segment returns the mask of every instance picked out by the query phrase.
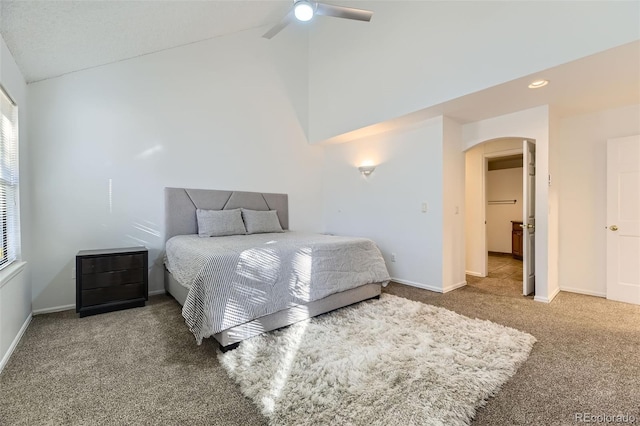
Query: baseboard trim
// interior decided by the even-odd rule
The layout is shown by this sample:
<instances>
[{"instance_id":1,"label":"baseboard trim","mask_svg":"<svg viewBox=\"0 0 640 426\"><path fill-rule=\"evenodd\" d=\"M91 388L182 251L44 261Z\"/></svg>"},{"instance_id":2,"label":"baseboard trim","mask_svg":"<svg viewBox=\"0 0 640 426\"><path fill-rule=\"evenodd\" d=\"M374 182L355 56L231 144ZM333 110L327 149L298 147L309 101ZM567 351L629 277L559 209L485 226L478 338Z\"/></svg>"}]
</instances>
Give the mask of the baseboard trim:
<instances>
[{"instance_id":1,"label":"baseboard trim","mask_svg":"<svg viewBox=\"0 0 640 426\"><path fill-rule=\"evenodd\" d=\"M0 374L8 362L15 349L26 331L32 319L32 314L29 314L18 333L10 346L0 362Z\"/></svg>"},{"instance_id":2,"label":"baseboard trim","mask_svg":"<svg viewBox=\"0 0 640 426\"><path fill-rule=\"evenodd\" d=\"M482 278L486 278L486 275L484 275L478 272L472 271L465 271L465 274L468 275Z\"/></svg>"},{"instance_id":3,"label":"baseboard trim","mask_svg":"<svg viewBox=\"0 0 640 426\"><path fill-rule=\"evenodd\" d=\"M488 255L492 256L503 257L512 257L514 253L510 252L504 252L488 251Z\"/></svg>"},{"instance_id":4,"label":"baseboard trim","mask_svg":"<svg viewBox=\"0 0 640 426\"><path fill-rule=\"evenodd\" d=\"M64 305L53 307L33 310L33 315L38 315L59 312L75 309L75 304L70 304L68 305ZM166 293L167 292L164 289L149 291L149 296L152 296Z\"/></svg>"},{"instance_id":5,"label":"baseboard trim","mask_svg":"<svg viewBox=\"0 0 640 426\"><path fill-rule=\"evenodd\" d=\"M68 305L64 305L53 307L34 310L33 311L33 315L38 315L52 313L66 311L75 309L75 304L70 304Z\"/></svg>"},{"instance_id":6,"label":"baseboard trim","mask_svg":"<svg viewBox=\"0 0 640 426\"><path fill-rule=\"evenodd\" d=\"M574 293L581 294L598 297L606 298L606 293L597 292L593 291L570 287L561 286L559 290Z\"/></svg>"},{"instance_id":7,"label":"baseboard trim","mask_svg":"<svg viewBox=\"0 0 640 426\"><path fill-rule=\"evenodd\" d=\"M443 293L443 289L442 288L430 285L411 281L392 277L391 280L392 281L402 284L427 290L439 293Z\"/></svg>"},{"instance_id":8,"label":"baseboard trim","mask_svg":"<svg viewBox=\"0 0 640 426\"><path fill-rule=\"evenodd\" d=\"M545 303L549 303L559 294L560 290L560 288L556 288L551 294L549 297L534 296L534 301Z\"/></svg>"},{"instance_id":9,"label":"baseboard trim","mask_svg":"<svg viewBox=\"0 0 640 426\"><path fill-rule=\"evenodd\" d=\"M445 287L443 293L447 293L449 292L465 286L467 285L467 281L464 281Z\"/></svg>"}]
</instances>

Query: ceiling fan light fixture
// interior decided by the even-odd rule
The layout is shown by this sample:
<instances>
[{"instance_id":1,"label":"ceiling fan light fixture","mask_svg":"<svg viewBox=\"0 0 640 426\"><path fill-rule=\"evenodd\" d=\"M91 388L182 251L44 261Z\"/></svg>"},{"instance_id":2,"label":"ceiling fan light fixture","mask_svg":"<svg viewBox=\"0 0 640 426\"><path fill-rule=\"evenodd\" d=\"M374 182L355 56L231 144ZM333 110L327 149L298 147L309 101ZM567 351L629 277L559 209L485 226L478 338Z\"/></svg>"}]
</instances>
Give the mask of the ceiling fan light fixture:
<instances>
[{"instance_id":1,"label":"ceiling fan light fixture","mask_svg":"<svg viewBox=\"0 0 640 426\"><path fill-rule=\"evenodd\" d=\"M369 22L373 14L373 11L323 3L322 1L310 0L293 0L293 4L283 19L267 31L262 38L270 39L272 38L294 21L310 21L316 15Z\"/></svg>"},{"instance_id":2,"label":"ceiling fan light fixture","mask_svg":"<svg viewBox=\"0 0 640 426\"><path fill-rule=\"evenodd\" d=\"M314 9L312 5L309 1L304 0L300 0L295 3L294 8L294 14L297 20L305 22L312 19L314 15Z\"/></svg>"}]
</instances>

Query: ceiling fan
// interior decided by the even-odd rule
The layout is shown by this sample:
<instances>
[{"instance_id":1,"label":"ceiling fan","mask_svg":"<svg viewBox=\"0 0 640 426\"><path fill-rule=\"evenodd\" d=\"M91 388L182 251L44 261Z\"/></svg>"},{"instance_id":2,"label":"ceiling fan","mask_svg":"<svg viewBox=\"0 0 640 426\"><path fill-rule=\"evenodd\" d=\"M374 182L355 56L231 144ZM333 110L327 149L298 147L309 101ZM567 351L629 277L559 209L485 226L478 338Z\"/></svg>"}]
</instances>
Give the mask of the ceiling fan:
<instances>
[{"instance_id":1,"label":"ceiling fan","mask_svg":"<svg viewBox=\"0 0 640 426\"><path fill-rule=\"evenodd\" d=\"M303 22L311 20L315 15L319 15L370 22L373 12L368 10L358 9L305 0L294 0L293 6L281 21L263 35L264 38L271 39L295 19Z\"/></svg>"}]
</instances>

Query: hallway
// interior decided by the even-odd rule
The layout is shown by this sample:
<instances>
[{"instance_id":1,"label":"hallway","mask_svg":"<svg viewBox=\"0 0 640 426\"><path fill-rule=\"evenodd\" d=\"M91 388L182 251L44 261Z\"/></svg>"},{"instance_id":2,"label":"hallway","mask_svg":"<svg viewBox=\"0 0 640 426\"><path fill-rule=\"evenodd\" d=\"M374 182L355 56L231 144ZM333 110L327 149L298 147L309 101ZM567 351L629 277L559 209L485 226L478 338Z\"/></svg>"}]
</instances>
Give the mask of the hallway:
<instances>
[{"instance_id":1,"label":"hallway","mask_svg":"<svg viewBox=\"0 0 640 426\"><path fill-rule=\"evenodd\" d=\"M509 254L495 254L493 253L488 256L488 276L484 278L468 275L466 276L467 282L467 286L483 293L507 297L522 297L523 269L523 262L514 258Z\"/></svg>"}]
</instances>

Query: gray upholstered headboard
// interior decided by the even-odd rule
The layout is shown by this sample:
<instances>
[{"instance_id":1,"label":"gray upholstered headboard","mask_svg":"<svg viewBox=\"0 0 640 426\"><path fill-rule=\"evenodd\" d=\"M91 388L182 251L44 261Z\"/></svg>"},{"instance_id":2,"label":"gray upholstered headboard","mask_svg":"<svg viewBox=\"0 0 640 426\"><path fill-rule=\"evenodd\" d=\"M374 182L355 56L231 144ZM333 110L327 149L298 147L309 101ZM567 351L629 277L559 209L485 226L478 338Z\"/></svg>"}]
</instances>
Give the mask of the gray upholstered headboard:
<instances>
[{"instance_id":1,"label":"gray upholstered headboard","mask_svg":"<svg viewBox=\"0 0 640 426\"><path fill-rule=\"evenodd\" d=\"M198 234L196 212L197 208L209 210L226 210L238 208L244 208L254 210L276 210L281 225L284 230L289 229L288 214L288 194L277 194L250 192L178 188L165 188L165 241L176 235Z\"/></svg>"}]
</instances>

